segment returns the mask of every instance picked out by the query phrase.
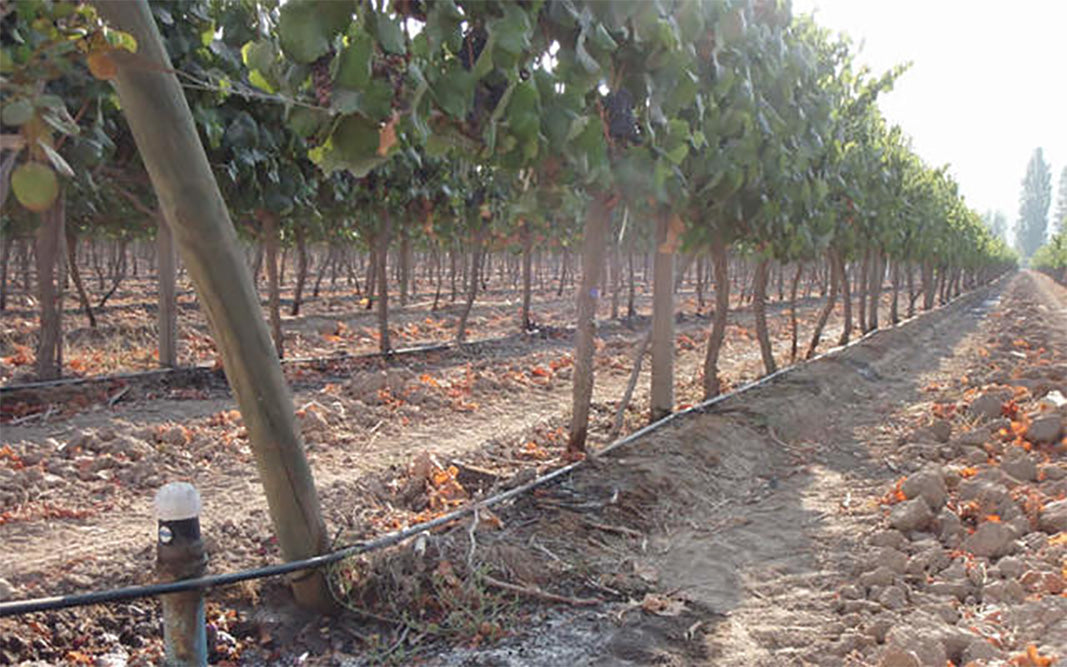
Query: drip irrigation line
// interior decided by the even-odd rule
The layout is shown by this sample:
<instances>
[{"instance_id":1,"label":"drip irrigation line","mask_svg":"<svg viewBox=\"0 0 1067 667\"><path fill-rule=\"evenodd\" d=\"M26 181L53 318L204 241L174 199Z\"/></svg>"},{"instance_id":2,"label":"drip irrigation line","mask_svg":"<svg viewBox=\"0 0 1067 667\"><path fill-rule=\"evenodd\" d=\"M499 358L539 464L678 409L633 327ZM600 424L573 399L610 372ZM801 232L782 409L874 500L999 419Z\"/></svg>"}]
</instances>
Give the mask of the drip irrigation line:
<instances>
[{"instance_id":1,"label":"drip irrigation line","mask_svg":"<svg viewBox=\"0 0 1067 667\"><path fill-rule=\"evenodd\" d=\"M137 586L95 592L0 603L0 617L12 616L51 610L136 599L192 590L204 590L248 580L277 576L327 566L349 557L382 549L470 515L476 510L498 504L565 475L577 468L583 461L578 461L552 471L527 483L428 521L420 523L369 541L356 543L319 556L257 568L172 582Z\"/></svg>"},{"instance_id":2,"label":"drip irrigation line","mask_svg":"<svg viewBox=\"0 0 1067 667\"><path fill-rule=\"evenodd\" d=\"M538 331L534 330L525 334L511 334L504 336L483 338L459 343L454 342L432 343L396 349L385 352L349 353L319 357L305 357L280 359L281 366L320 365L341 361L359 361L409 356L502 343L519 337L537 335ZM200 365L158 369L89 377L63 378L55 380L29 382L10 385L0 386L0 395L22 391L59 387L145 380L155 377L183 374L214 374L219 370L214 365L202 364ZM568 328L562 330L568 332L573 330Z\"/></svg>"},{"instance_id":3,"label":"drip irrigation line","mask_svg":"<svg viewBox=\"0 0 1067 667\"><path fill-rule=\"evenodd\" d=\"M898 324L868 332L844 345L832 348L809 359L802 360L722 394L666 416L590 454L588 459L577 461L551 471L531 481L428 521L368 541L355 543L319 556L262 567L172 582L135 586L109 590L0 603L0 618L52 610L123 601L193 590L205 590L249 580L271 577L328 566L349 557L383 549L470 515L478 510L499 504L566 475L595 459L634 442L646 435L688 415L705 412L716 405L768 384L785 375L822 360L833 357L875 337L907 326L989 289L999 280L931 309L902 320Z\"/></svg>"},{"instance_id":4,"label":"drip irrigation line","mask_svg":"<svg viewBox=\"0 0 1067 667\"><path fill-rule=\"evenodd\" d=\"M547 330L535 328L528 331L495 337L489 337L457 343L453 341L418 345L381 352L349 353L317 357L304 357L284 358L279 360L283 367L303 365L312 366L341 361L365 361L423 354L503 343L514 339L535 337L543 333L554 333L571 334L576 329L569 327L551 327ZM86 377L72 377L5 385L0 385L0 396L5 394L59 387L124 382L134 382L159 377L184 374L197 375L213 375L221 370L213 364L195 365L152 369ZM738 312L748 308L739 306L731 311ZM933 312L942 306L937 307L925 312Z\"/></svg>"}]
</instances>

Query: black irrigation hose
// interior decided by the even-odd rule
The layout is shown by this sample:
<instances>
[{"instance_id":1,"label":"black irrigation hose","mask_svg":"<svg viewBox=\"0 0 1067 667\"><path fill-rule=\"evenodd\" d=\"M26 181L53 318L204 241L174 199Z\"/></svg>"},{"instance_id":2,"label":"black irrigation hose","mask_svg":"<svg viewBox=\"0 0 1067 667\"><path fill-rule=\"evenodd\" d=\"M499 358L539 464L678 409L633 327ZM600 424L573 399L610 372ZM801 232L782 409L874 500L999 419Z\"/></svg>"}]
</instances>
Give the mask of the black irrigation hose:
<instances>
[{"instance_id":1,"label":"black irrigation hose","mask_svg":"<svg viewBox=\"0 0 1067 667\"><path fill-rule=\"evenodd\" d=\"M433 519L370 541L350 545L320 556L263 567L172 582L122 588L95 592L0 603L0 618L38 612L143 598L197 589L204 590L248 580L270 577L327 566L348 557L381 549L472 514L482 508L498 504L563 476L586 464L583 460L558 468L527 483ZM669 415L610 444L591 456L598 458L668 424L674 420L693 413L703 413L713 406L764 385L786 374L818 361L834 356L877 335L911 324L928 315L955 304L964 298L976 295L979 289L989 288L991 284L958 297L946 304L904 320L889 328L872 330L843 346L836 347L807 360L803 360L745 384L733 390Z\"/></svg>"},{"instance_id":2,"label":"black irrigation hose","mask_svg":"<svg viewBox=\"0 0 1067 667\"><path fill-rule=\"evenodd\" d=\"M321 357L306 357L284 358L279 360L282 366L306 365L311 366L340 361L365 361L415 355L495 344L521 337L532 337L542 333L542 329L533 329L526 332L495 337L489 337L458 343L451 341L436 343L429 343L391 350L387 352L348 353ZM37 381L6 385L0 385L0 395L24 391L59 387L144 380L153 377L175 375L183 373L198 374L212 374L217 371L213 364L192 365L169 368L160 368L98 376L61 378L53 380ZM554 332L573 333L574 327L549 328Z\"/></svg>"},{"instance_id":3,"label":"black irrigation hose","mask_svg":"<svg viewBox=\"0 0 1067 667\"><path fill-rule=\"evenodd\" d=\"M381 549L467 516L484 507L495 505L549 482L574 470L580 465L580 461L557 469L527 483L433 519L370 541L353 544L319 556L258 568L165 583L129 587L89 593L50 597L4 603L0 603L0 617L12 616L44 611L141 598L198 589L204 590L248 580L277 576L293 572L327 566L348 557Z\"/></svg>"},{"instance_id":4,"label":"black irrigation hose","mask_svg":"<svg viewBox=\"0 0 1067 667\"><path fill-rule=\"evenodd\" d=\"M281 359L280 363L284 366L306 365L310 366L340 361L358 361L405 356L410 356L454 349L461 349L505 342L523 334L510 334L505 336L484 338L458 343L453 342L433 343L391 350L387 352L350 353L320 357L306 357ZM171 368L163 368L101 376L63 378L55 380L30 382L11 385L0 386L0 395L29 390L97 383L104 384L119 381L135 381L153 377L184 373L215 373L215 368L212 364ZM536 335L536 330L526 335Z\"/></svg>"}]
</instances>

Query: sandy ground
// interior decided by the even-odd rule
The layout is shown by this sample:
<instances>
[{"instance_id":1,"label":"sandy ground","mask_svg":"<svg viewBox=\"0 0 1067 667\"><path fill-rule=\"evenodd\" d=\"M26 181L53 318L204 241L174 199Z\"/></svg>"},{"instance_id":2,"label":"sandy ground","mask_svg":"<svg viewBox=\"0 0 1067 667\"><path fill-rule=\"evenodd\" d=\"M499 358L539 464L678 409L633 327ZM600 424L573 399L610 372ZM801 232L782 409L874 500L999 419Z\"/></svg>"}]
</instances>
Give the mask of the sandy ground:
<instances>
[{"instance_id":1,"label":"sandy ground","mask_svg":"<svg viewBox=\"0 0 1067 667\"><path fill-rule=\"evenodd\" d=\"M491 650L460 650L432 659L428 664L471 665L630 664L819 665L1052 665L1067 656L1067 600L1062 596L1067 538L1062 530L1065 483L1067 439L1036 443L1015 435L1040 396L1067 390L1067 291L1040 275L1024 273L998 288L960 300L947 309L881 334L831 359L817 362L714 410L660 430L593 469L575 475L568 488L569 503L617 492L616 500L582 516L582 523L634 529L626 533L567 529L568 513L545 514L507 542L537 541L565 561L563 571L591 569L601 586L619 590L614 602L587 613L548 615L542 628L522 633ZM903 528L897 512L921 500L891 498L898 479L921 478L933 469L944 481L941 513L926 523ZM1005 386L1019 413L1001 438L968 409L976 398ZM990 545L985 525L1007 531ZM1052 414L1063 424L1067 410L1031 413L1031 417ZM1044 509L1025 504L1036 497Z\"/></svg>"},{"instance_id":2,"label":"sandy ground","mask_svg":"<svg viewBox=\"0 0 1067 667\"><path fill-rule=\"evenodd\" d=\"M979 557L942 539L945 503L935 520L905 531L887 529L890 512L906 505L892 494L897 480L938 464L948 495L960 494L960 469L976 468L964 481L996 472L1015 446L1035 459L1034 496L1052 505L1064 450L1051 443L1026 449L990 430L976 445L960 442L961 434L980 426L966 411L976 395L1004 388L1025 416L1050 389L1063 386L1067 296L1043 276L1025 273L781 378L705 414L689 415L479 523L431 537L383 558L350 563L339 575L357 582L342 598L357 610L325 624L290 611L276 589L242 589L217 596L214 625L228 638L214 654L218 660L240 653L249 664L293 663L304 651L317 664L408 663L453 665L602 664L906 664L925 664L940 649L958 665L972 647L962 638L915 636L907 614L957 614L953 627L970 633L963 621L987 622L986 583L1010 579L1001 572L945 602L927 589L960 558L965 580L976 558L988 574L1000 558ZM269 562L275 555L247 448L223 386L207 386L182 394L123 401L111 410L87 408L61 420L4 429L22 468L0 468L2 489L25 493L0 528L0 573L17 597L144 580L151 569L151 520L145 496L166 477L196 480L209 504L204 521L216 570ZM550 466L566 421L569 391L568 342L550 339L415 362L404 369L358 368L295 379L310 456L330 522L344 537L362 537L415 520L443 489L409 488L421 452L477 465L499 479ZM0 630L19 640L17 649L0 641L0 664L21 658L62 659L73 650L97 657L109 652L130 663L150 659L155 634L153 602L0 621ZM1062 600L1024 577L1058 558L1056 534L1019 522L1010 557L1023 560L1023 597L1012 605L1060 603L1048 628L1017 627L993 643L980 631L973 637L999 651L987 660L1066 655ZM607 330L599 360L594 434L603 437L627 374L634 333ZM736 379L758 374L757 351L739 332L725 370ZM679 326L697 345L679 344L679 377L695 377L704 322ZM902 559L902 570L850 590L881 563ZM941 548L942 570L911 563L934 549ZM74 446L78 454L32 459L34 451ZM561 604L539 606L535 586L564 597ZM420 599L425 618L399 615L398 608ZM999 445L979 462L971 449ZM23 492L29 468L42 472ZM682 381L680 403L696 389ZM641 392L629 427L640 421ZM994 609L1007 624L1016 612Z\"/></svg>"},{"instance_id":3,"label":"sandy ground","mask_svg":"<svg viewBox=\"0 0 1067 667\"><path fill-rule=\"evenodd\" d=\"M104 387L90 403L75 389L37 398L55 414L21 424L4 424L2 438L28 466L0 471L0 510L7 510L0 524L0 571L26 595L78 591L92 582L137 583L145 574L128 564L148 554L145 531L151 531L151 494L164 481L181 480L195 483L205 499L205 532L217 538L215 568L250 566L276 556L250 450L228 389L220 377L192 385L132 391L111 407L101 400L116 393ZM329 365L323 370L289 369L310 460L332 529L354 538L425 518L421 513L388 508L366 496L383 496L381 485L404 470L421 453L478 463L506 477L524 469L545 470L562 446L571 404L570 338L552 336L511 339L480 349L429 355L384 366L379 360ZM605 441L631 369L634 351L644 327L603 323L590 437L594 443ZM678 324L677 403L697 403L708 321L689 317ZM720 367L727 385L758 378L763 366L751 334L751 309L734 312ZM625 424L625 432L645 424L649 378L647 362ZM787 359L788 337L784 307L774 303L770 314L779 360ZM813 299L801 305L801 341L806 339L819 304ZM840 317L834 315L824 337L828 344L840 335Z\"/></svg>"}]
</instances>

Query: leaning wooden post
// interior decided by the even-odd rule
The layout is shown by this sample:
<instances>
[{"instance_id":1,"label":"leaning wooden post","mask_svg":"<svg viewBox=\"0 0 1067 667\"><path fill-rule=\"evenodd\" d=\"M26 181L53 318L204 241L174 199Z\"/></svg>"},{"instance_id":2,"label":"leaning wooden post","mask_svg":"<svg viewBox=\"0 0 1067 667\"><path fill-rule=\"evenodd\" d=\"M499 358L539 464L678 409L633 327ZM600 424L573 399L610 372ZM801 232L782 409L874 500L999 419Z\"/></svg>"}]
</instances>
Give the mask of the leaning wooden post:
<instances>
[{"instance_id":1,"label":"leaning wooden post","mask_svg":"<svg viewBox=\"0 0 1067 667\"><path fill-rule=\"evenodd\" d=\"M297 428L292 400L269 334L249 270L238 245L235 230L195 128L194 121L146 1L107 0L96 3L102 16L113 26L135 37L138 52L112 51L108 55L117 67L116 84L121 104L163 212L206 315L248 433L282 555L288 562L323 554L329 543L311 473ZM291 580L294 596L300 605L328 612L338 609L322 570L299 572Z\"/></svg>"},{"instance_id":2,"label":"leaning wooden post","mask_svg":"<svg viewBox=\"0 0 1067 667\"><path fill-rule=\"evenodd\" d=\"M168 582L201 577L206 571L207 557L201 537L199 518L201 503L197 490L190 483L176 482L162 486L155 498L155 508L158 521L157 568L161 581ZM201 590L192 590L162 595L164 635L164 663L169 667L188 667L207 665L207 652L204 598Z\"/></svg>"}]
</instances>

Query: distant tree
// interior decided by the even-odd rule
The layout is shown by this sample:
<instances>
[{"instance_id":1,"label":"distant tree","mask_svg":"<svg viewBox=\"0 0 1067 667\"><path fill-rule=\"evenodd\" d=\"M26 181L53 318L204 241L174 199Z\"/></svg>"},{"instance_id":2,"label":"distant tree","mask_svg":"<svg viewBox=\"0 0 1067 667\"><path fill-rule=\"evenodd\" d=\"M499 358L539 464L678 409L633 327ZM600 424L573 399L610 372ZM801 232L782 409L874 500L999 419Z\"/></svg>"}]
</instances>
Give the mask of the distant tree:
<instances>
[{"instance_id":1,"label":"distant tree","mask_svg":"<svg viewBox=\"0 0 1067 667\"><path fill-rule=\"evenodd\" d=\"M1050 228L1049 236L1051 237L1060 232L1067 230L1067 165L1061 171L1058 188L1057 204L1055 213Z\"/></svg>"},{"instance_id":2,"label":"distant tree","mask_svg":"<svg viewBox=\"0 0 1067 667\"><path fill-rule=\"evenodd\" d=\"M1016 247L1022 257L1031 257L1035 250L1044 243L1048 221L1048 214L1051 201L1051 171L1049 165L1044 161L1042 148L1038 147L1034 152L1028 164L1026 174L1022 184L1019 217L1016 227Z\"/></svg>"},{"instance_id":3,"label":"distant tree","mask_svg":"<svg viewBox=\"0 0 1067 667\"><path fill-rule=\"evenodd\" d=\"M1007 243L1008 226L1008 222L1006 214L999 210L989 210L983 217L984 222L995 238L1003 240Z\"/></svg>"}]
</instances>

